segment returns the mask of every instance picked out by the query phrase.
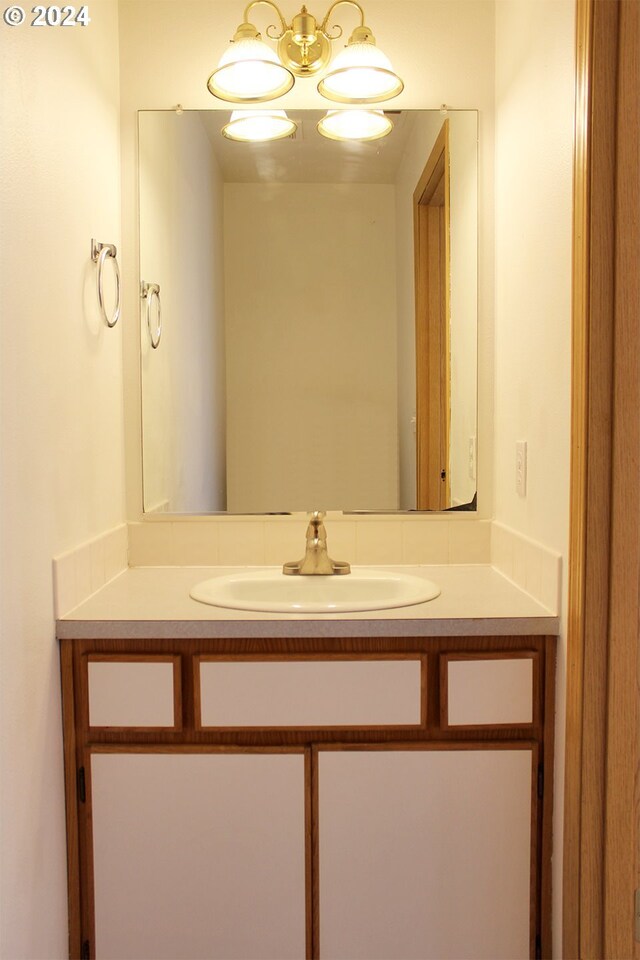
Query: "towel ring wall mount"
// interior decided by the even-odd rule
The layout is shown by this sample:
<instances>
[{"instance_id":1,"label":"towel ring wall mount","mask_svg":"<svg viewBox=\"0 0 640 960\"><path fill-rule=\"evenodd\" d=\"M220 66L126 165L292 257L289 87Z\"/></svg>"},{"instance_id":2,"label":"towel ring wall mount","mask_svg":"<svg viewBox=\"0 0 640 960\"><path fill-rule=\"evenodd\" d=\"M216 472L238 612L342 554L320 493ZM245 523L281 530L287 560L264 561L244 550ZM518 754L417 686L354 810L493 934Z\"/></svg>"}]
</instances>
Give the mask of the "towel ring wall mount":
<instances>
[{"instance_id":1,"label":"towel ring wall mount","mask_svg":"<svg viewBox=\"0 0 640 960\"><path fill-rule=\"evenodd\" d=\"M146 281L142 281L140 285L140 295L145 303L146 321L150 339L151 347L155 350L159 345L162 332L162 323L160 293L160 286L155 283L150 283ZM156 302L156 324L154 329L151 322L151 311L154 298Z\"/></svg>"},{"instance_id":2,"label":"towel ring wall mount","mask_svg":"<svg viewBox=\"0 0 640 960\"><path fill-rule=\"evenodd\" d=\"M91 243L91 258L97 264L96 275L96 287L98 302L103 319L109 328L113 328L119 320L121 308L121 297L120 274L117 259L117 247L113 244L101 243L92 238ZM105 306L104 297L104 266L107 258L113 262L115 272L116 290L116 300L112 316L108 316Z\"/></svg>"}]
</instances>

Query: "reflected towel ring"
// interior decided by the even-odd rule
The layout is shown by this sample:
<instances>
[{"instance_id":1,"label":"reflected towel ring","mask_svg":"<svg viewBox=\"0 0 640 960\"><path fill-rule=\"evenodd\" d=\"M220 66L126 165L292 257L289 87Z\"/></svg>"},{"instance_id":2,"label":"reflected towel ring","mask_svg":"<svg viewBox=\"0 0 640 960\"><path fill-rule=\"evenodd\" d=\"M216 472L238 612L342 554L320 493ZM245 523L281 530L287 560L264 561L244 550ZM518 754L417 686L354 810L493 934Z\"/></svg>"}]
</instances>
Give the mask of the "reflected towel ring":
<instances>
[{"instance_id":1,"label":"reflected towel ring","mask_svg":"<svg viewBox=\"0 0 640 960\"><path fill-rule=\"evenodd\" d=\"M146 321L152 349L157 349L160 342L162 331L161 303L160 298L160 287L158 284L141 281L140 294L146 305ZM154 296L157 304L156 310L157 318L155 330L151 326L151 307Z\"/></svg>"},{"instance_id":2,"label":"reflected towel ring","mask_svg":"<svg viewBox=\"0 0 640 960\"><path fill-rule=\"evenodd\" d=\"M121 306L121 298L120 275L117 259L117 249L115 245L101 243L92 238L91 245L91 259L97 263L96 278L96 287L99 306L106 325L110 328L115 326L120 316ZM108 258L112 260L115 269L116 289L116 300L113 315L109 318L105 308L103 286L103 270L105 262Z\"/></svg>"}]
</instances>

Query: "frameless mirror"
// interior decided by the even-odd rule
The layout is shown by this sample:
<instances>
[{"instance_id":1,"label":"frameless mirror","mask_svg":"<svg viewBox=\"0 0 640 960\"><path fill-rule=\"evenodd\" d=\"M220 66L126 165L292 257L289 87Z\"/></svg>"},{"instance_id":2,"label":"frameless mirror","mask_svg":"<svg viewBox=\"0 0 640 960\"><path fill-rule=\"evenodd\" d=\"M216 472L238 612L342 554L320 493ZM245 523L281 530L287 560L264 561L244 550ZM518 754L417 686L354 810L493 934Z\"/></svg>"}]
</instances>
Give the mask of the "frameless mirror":
<instances>
[{"instance_id":1,"label":"frameless mirror","mask_svg":"<svg viewBox=\"0 0 640 960\"><path fill-rule=\"evenodd\" d=\"M321 509L355 511L473 509L475 503L477 344L477 115L476 111L388 111L394 129L384 140L340 143L322 138L316 128L322 112L289 112L298 125L293 137L268 143L235 143L220 136L230 112L212 111L139 111L139 198L144 511L266 513Z\"/></svg>"}]
</instances>

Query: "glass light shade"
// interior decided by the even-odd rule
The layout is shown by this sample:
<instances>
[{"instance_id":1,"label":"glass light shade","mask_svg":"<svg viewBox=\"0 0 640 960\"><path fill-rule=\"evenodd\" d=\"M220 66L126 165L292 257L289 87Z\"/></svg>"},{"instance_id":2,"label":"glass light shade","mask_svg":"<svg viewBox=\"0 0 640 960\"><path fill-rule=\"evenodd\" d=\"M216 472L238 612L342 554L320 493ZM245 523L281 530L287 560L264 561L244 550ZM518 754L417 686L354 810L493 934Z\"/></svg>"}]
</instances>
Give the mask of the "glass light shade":
<instances>
[{"instance_id":1,"label":"glass light shade","mask_svg":"<svg viewBox=\"0 0 640 960\"><path fill-rule=\"evenodd\" d=\"M352 41L336 57L332 63L329 71L318 86L319 92L326 98L334 101L346 103L370 103L388 100L398 95L405 88L402 80L396 75L388 58L370 41Z\"/></svg>"},{"instance_id":2,"label":"glass light shade","mask_svg":"<svg viewBox=\"0 0 640 960\"><path fill-rule=\"evenodd\" d=\"M281 64L275 52L258 36L246 36L234 40L221 58L217 68L210 77L207 84L209 91L220 99L232 102L259 102L278 98L290 90L294 83L294 75Z\"/></svg>"},{"instance_id":3,"label":"glass light shade","mask_svg":"<svg viewBox=\"0 0 640 960\"><path fill-rule=\"evenodd\" d=\"M292 135L297 127L296 122L288 118L285 110L237 110L232 112L230 120L222 129L222 135L229 139L242 142L263 142L285 138Z\"/></svg>"},{"instance_id":4,"label":"glass light shade","mask_svg":"<svg viewBox=\"0 0 640 960\"><path fill-rule=\"evenodd\" d=\"M317 125L318 131L324 136L332 140L351 141L367 141L379 139L388 135L393 127L392 121L380 110L330 110L325 117L321 119Z\"/></svg>"}]
</instances>

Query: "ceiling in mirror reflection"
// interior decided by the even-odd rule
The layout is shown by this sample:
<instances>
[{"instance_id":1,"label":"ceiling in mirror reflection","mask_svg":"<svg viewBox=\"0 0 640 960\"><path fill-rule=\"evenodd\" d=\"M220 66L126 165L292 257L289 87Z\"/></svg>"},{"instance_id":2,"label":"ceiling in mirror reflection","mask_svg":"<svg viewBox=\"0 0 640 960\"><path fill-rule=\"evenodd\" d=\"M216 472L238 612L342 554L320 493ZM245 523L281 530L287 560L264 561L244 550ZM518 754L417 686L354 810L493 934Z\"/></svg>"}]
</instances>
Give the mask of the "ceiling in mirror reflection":
<instances>
[{"instance_id":1,"label":"ceiling in mirror reflection","mask_svg":"<svg viewBox=\"0 0 640 960\"><path fill-rule=\"evenodd\" d=\"M415 113L385 111L393 124L392 134L380 140L365 142L332 141L321 136L316 129L318 122L326 115L326 111L289 111L287 116L298 124L296 134L288 139L254 144L238 144L221 137L220 113L216 112L203 112L203 122L216 155L222 176L225 182L380 183L394 184L412 130L416 122Z\"/></svg>"},{"instance_id":2,"label":"ceiling in mirror reflection","mask_svg":"<svg viewBox=\"0 0 640 960\"><path fill-rule=\"evenodd\" d=\"M324 111L289 111L299 125L295 137L263 144L232 143L220 134L230 112L220 111L140 111L139 120L140 281L161 288L163 327L162 344L154 351L141 309L142 440L145 511L267 513L319 509L384 512L473 507L475 491L477 340L477 112L392 111L393 133L370 143L332 142L315 130ZM426 297L422 278L417 309L431 309L440 330L424 339L416 360L416 281L419 259L430 262L440 292ZM416 366L424 393L442 392L441 446L433 439L428 412L416 402ZM439 452L428 454L432 485L442 493L421 500L416 454L428 444ZM433 154L446 131L447 177ZM427 239L433 231L442 237L439 250ZM422 181L432 163L431 194ZM415 194L420 182L423 206L418 209Z\"/></svg>"}]
</instances>

